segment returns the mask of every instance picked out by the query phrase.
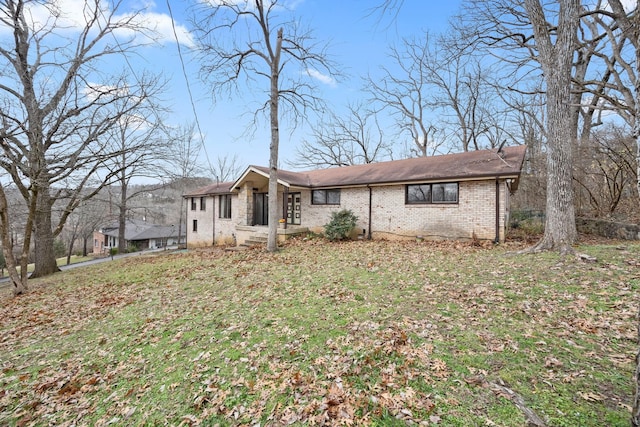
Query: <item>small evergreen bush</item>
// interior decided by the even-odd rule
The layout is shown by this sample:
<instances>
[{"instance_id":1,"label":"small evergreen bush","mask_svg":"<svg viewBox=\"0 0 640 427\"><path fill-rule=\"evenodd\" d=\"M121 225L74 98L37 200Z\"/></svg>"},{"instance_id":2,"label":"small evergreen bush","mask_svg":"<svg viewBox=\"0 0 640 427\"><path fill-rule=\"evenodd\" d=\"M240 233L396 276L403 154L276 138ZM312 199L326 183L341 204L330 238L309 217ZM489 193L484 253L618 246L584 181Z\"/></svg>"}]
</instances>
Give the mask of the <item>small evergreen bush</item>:
<instances>
[{"instance_id":1,"label":"small evergreen bush","mask_svg":"<svg viewBox=\"0 0 640 427\"><path fill-rule=\"evenodd\" d=\"M343 209L343 210L332 213L330 222L324 226L324 233L326 238L332 241L335 240L342 240L348 238L351 232L355 227L358 219L351 210Z\"/></svg>"}]
</instances>

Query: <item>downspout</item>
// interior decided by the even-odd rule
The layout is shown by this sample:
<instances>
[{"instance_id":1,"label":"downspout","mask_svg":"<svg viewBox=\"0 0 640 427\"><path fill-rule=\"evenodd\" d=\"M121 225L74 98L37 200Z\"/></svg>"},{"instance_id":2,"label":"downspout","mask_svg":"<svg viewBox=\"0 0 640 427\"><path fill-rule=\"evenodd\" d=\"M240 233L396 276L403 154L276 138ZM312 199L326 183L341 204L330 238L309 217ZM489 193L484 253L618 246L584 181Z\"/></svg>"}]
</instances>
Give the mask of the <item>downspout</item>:
<instances>
[{"instance_id":1,"label":"downspout","mask_svg":"<svg viewBox=\"0 0 640 427\"><path fill-rule=\"evenodd\" d=\"M495 228L495 236L494 243L500 243L500 185L498 176L496 178L496 199Z\"/></svg>"},{"instance_id":2,"label":"downspout","mask_svg":"<svg viewBox=\"0 0 640 427\"><path fill-rule=\"evenodd\" d=\"M216 198L214 194L212 197L212 245L214 248L215 246L215 212Z\"/></svg>"},{"instance_id":3,"label":"downspout","mask_svg":"<svg viewBox=\"0 0 640 427\"><path fill-rule=\"evenodd\" d=\"M367 185L369 192L368 221L368 240L372 240L372 187L369 185Z\"/></svg>"}]
</instances>

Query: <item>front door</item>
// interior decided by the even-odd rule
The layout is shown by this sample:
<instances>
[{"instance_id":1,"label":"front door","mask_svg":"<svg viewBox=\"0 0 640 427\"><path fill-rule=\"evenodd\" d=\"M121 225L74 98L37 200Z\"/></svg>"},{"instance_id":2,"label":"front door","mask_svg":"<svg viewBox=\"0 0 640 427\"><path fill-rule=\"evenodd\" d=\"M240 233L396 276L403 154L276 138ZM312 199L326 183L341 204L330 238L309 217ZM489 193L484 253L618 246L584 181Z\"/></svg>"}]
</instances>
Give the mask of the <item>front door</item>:
<instances>
[{"instance_id":1,"label":"front door","mask_svg":"<svg viewBox=\"0 0 640 427\"><path fill-rule=\"evenodd\" d=\"M254 193L253 225L268 225L268 193Z\"/></svg>"},{"instance_id":2,"label":"front door","mask_svg":"<svg viewBox=\"0 0 640 427\"><path fill-rule=\"evenodd\" d=\"M287 223L294 225L301 225L301 193L289 193L288 197L287 208Z\"/></svg>"}]
</instances>

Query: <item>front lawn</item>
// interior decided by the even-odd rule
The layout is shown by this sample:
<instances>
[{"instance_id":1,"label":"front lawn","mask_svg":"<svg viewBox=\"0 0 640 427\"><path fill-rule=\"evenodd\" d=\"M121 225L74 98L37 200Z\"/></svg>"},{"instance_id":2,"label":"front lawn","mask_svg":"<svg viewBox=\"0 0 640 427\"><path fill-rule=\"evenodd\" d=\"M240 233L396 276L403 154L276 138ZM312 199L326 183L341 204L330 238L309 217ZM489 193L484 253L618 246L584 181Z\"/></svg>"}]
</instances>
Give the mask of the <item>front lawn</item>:
<instances>
[{"instance_id":1,"label":"front lawn","mask_svg":"<svg viewBox=\"0 0 640 427\"><path fill-rule=\"evenodd\" d=\"M632 401L640 268L640 245L631 243L591 244L577 249L598 259L594 263L552 254L515 255L516 244L485 248L463 243L372 242L364 241L331 244L314 239L293 241L273 255L258 249L235 253L214 249L138 256L70 270L30 282L31 293L13 300L8 290L0 294L0 425L218 425L222 426L341 425L525 426L527 408L550 426L628 426Z\"/></svg>"}]
</instances>

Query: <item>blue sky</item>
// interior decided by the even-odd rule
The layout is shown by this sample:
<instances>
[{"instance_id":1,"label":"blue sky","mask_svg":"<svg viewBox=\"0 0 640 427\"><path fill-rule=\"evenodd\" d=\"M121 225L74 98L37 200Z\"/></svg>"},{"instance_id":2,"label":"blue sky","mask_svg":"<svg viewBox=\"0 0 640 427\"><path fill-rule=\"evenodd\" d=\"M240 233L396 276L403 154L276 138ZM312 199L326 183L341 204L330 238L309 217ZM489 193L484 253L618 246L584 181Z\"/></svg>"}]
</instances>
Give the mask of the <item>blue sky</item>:
<instances>
[{"instance_id":1,"label":"blue sky","mask_svg":"<svg viewBox=\"0 0 640 427\"><path fill-rule=\"evenodd\" d=\"M348 103L364 99L361 89L363 85L362 76L374 72L387 61L386 54L389 45L400 41L402 37L442 31L446 28L448 18L458 11L459 1L407 0L393 22L388 16L380 22L379 15L367 16L372 6L378 3L374 0L298 0L295 7L295 13L313 32L317 40L330 42L330 55L346 72L347 76L338 83L329 84L319 82L318 87L329 108L340 110ZM187 46L183 45L182 50L199 122L204 136L206 149L201 154L203 161L207 156L210 162L215 163L217 156L236 155L243 166L251 164L268 165L270 136L267 123L262 123L251 139L244 136L246 128L252 120L251 112L247 108L247 102L251 97L240 97L233 100L219 100L215 105L208 89L197 78L199 65L190 53ZM176 124L193 121L194 115L175 43L169 40L160 48L150 49L145 61L147 66L155 71L163 70L171 82L168 97L174 111L170 119ZM302 138L312 139L308 128L299 128L294 134L290 134L288 124L284 120L281 124L280 160L281 168L292 169L286 162L294 160L296 148ZM187 35L182 32L190 26L186 19L188 2L171 1L171 10L181 38ZM166 0L148 4L148 11L163 15L168 15Z\"/></svg>"},{"instance_id":2,"label":"blue sky","mask_svg":"<svg viewBox=\"0 0 640 427\"><path fill-rule=\"evenodd\" d=\"M170 82L164 98L173 111L165 124L177 126L193 122L197 116L204 139L201 159L203 164L215 164L218 157L237 156L239 166L268 165L270 135L268 121L262 121L250 139L245 133L253 120L253 103L262 90L266 90L266 80L259 81L265 88L250 87L232 100L220 99L214 102L210 88L200 82L198 75L200 65L193 54L193 39L189 31L189 8L198 0L124 0L115 17L141 10L140 19L155 27L160 36L158 43L141 49L125 63L111 62L114 70L129 66L140 76L145 69L162 74ZM403 37L424 35L425 31L435 34L446 29L448 19L458 11L461 0L404 0L402 7L394 17L372 13L372 8L384 0L280 0L282 4L289 6L294 16L310 29L317 41L329 44L328 54L346 75L339 82L317 79L317 95L324 99L328 110L341 111L349 102L354 103L367 99L362 90L364 83L362 77L369 73L375 75L385 63L389 46L400 42ZM302 140L313 141L309 127L300 127L292 134L290 123L281 119L280 166L286 169L294 169L288 162L294 161L297 148ZM56 31L65 37L85 25L82 13L85 0L57 0L59 19ZM50 20L50 11L36 3L30 3L28 12L36 27ZM7 27L0 27L0 38L12 36ZM185 71L180 60L176 36L180 43ZM103 0L103 7L111 8L112 0ZM267 100L266 95L258 99L262 105ZM191 88L192 98L187 89L187 80ZM118 35L129 37L130 33ZM390 130L384 133L391 136Z\"/></svg>"}]
</instances>

